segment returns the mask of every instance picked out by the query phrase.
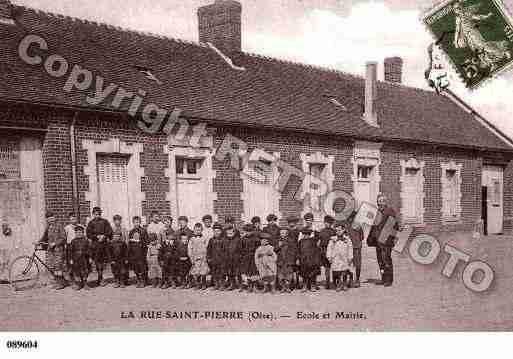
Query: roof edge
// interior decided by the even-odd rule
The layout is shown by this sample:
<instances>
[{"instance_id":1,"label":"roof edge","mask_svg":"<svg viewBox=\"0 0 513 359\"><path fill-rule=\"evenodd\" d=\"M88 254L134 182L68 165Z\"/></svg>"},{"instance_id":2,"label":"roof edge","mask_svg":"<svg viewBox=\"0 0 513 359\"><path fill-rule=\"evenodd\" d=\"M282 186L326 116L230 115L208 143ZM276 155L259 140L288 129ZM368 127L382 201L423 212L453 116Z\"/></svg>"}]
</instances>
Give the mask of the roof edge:
<instances>
[{"instance_id":1,"label":"roof edge","mask_svg":"<svg viewBox=\"0 0 513 359\"><path fill-rule=\"evenodd\" d=\"M471 106L449 89L445 89L443 92L448 98L464 110L468 112L472 115L472 118L478 122L504 142L508 145L513 149L513 139L511 138L481 115Z\"/></svg>"},{"instance_id":2,"label":"roof edge","mask_svg":"<svg viewBox=\"0 0 513 359\"><path fill-rule=\"evenodd\" d=\"M387 138L379 136L357 136L349 134L337 133L326 131L314 131L306 129L277 126L273 126L240 122L227 121L211 118L198 117L185 111L181 116L187 119L195 121L202 121L206 123L223 127L238 127L254 129L273 130L286 131L307 134L311 134L323 136L341 136L355 140L363 140L381 142L389 142L419 144L433 146L435 147L440 146L451 148L465 149L477 151L488 151L509 153L513 154L513 145L510 149L459 145L447 143L417 140L413 139L409 140L400 138ZM41 102L28 101L16 99L0 98L0 101L4 101L9 103L22 104L27 104L35 106L40 106L67 110L72 112L76 111L103 113L107 113L115 115L119 115L131 118L125 111L117 110L111 110L107 108L97 107L87 107Z\"/></svg>"}]
</instances>

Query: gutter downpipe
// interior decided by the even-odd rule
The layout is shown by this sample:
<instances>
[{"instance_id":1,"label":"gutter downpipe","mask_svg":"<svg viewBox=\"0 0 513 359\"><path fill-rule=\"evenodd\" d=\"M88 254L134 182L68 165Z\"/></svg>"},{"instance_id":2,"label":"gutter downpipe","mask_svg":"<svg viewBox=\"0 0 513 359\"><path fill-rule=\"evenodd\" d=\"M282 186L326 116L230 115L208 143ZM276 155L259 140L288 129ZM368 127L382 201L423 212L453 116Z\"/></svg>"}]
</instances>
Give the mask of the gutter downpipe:
<instances>
[{"instance_id":1,"label":"gutter downpipe","mask_svg":"<svg viewBox=\"0 0 513 359\"><path fill-rule=\"evenodd\" d=\"M80 212L78 190L78 183L76 165L76 155L75 128L76 120L78 116L78 112L75 112L71 123L69 132L70 140L71 163L72 177L72 192L73 210L76 216L79 223L80 223Z\"/></svg>"}]
</instances>

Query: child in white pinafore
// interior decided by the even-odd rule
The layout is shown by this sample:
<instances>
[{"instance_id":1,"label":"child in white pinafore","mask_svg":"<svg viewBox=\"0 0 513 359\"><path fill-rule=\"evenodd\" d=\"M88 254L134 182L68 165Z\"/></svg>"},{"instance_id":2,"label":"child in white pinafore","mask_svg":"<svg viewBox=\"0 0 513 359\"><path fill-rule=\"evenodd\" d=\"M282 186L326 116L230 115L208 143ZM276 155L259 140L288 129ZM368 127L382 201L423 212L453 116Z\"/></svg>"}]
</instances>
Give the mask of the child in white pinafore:
<instances>
[{"instance_id":1,"label":"child in white pinafore","mask_svg":"<svg viewBox=\"0 0 513 359\"><path fill-rule=\"evenodd\" d=\"M353 254L352 243L349 237L345 232L344 223L340 222L335 224L336 235L332 237L328 245L326 255L327 259L330 261L334 284L337 291L344 290L349 287L352 280L352 274L351 270L353 265Z\"/></svg>"},{"instance_id":2,"label":"child in white pinafore","mask_svg":"<svg viewBox=\"0 0 513 359\"><path fill-rule=\"evenodd\" d=\"M209 270L207 259L207 249L210 238L202 234L203 228L202 223L196 223L194 227L194 234L190 239L188 245L188 255L192 263L192 267L190 271L191 281L190 286L199 289L207 289L206 275L208 274Z\"/></svg>"}]
</instances>

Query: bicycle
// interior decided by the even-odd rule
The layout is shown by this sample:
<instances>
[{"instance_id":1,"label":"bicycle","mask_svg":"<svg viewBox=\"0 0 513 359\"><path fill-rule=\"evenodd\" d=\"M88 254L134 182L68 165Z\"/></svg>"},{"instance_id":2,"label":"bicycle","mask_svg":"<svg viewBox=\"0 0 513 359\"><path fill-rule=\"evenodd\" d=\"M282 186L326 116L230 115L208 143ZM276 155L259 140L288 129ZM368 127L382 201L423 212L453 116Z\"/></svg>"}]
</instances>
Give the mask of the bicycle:
<instances>
[{"instance_id":1,"label":"bicycle","mask_svg":"<svg viewBox=\"0 0 513 359\"><path fill-rule=\"evenodd\" d=\"M54 279L56 278L54 271L50 268L47 265L37 254L37 252L46 251L44 244L35 244L33 253L31 256L23 255L16 258L11 262L9 270L9 283L14 289L16 291L33 288L39 282L40 274L40 269L38 263L44 267L51 274Z\"/></svg>"}]
</instances>

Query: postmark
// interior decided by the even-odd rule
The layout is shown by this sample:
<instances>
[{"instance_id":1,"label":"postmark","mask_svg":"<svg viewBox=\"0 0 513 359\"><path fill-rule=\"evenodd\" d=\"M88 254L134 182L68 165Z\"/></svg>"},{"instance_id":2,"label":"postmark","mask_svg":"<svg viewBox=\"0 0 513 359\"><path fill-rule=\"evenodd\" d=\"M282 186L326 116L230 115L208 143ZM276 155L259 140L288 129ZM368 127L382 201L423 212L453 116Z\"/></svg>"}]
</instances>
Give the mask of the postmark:
<instances>
[{"instance_id":1,"label":"postmark","mask_svg":"<svg viewBox=\"0 0 513 359\"><path fill-rule=\"evenodd\" d=\"M435 39L438 45L467 88L475 89L513 65L513 22L500 0L446 0L424 14L422 20L425 26Z\"/></svg>"}]
</instances>

